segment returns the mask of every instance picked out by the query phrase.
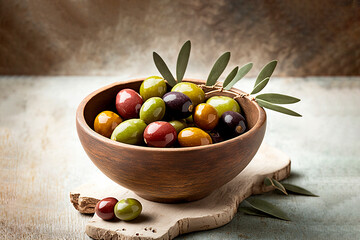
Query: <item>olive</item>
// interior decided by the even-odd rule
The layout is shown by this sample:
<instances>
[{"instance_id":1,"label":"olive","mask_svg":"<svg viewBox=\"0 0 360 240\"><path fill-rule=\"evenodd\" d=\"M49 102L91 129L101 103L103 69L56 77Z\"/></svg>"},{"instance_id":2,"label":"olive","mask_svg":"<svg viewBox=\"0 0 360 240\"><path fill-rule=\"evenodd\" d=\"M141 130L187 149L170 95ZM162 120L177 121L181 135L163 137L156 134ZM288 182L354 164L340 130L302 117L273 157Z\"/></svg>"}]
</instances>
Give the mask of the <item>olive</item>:
<instances>
[{"instance_id":1,"label":"olive","mask_svg":"<svg viewBox=\"0 0 360 240\"><path fill-rule=\"evenodd\" d=\"M180 132L178 136L178 141L181 146L186 147L198 146L212 144L212 140L209 134L199 128L195 127L190 127L186 128L181 131Z\"/></svg>"},{"instance_id":2,"label":"olive","mask_svg":"<svg viewBox=\"0 0 360 240\"><path fill-rule=\"evenodd\" d=\"M217 110L212 106L206 103L202 103L198 105L197 105L193 114L193 119L196 125L202 129L205 130L210 130L214 129L217 125L219 120L219 118L217 114Z\"/></svg>"},{"instance_id":3,"label":"olive","mask_svg":"<svg viewBox=\"0 0 360 240\"><path fill-rule=\"evenodd\" d=\"M116 100L115 105L117 110L121 117L125 119L137 118L139 117L139 113L142 103L143 105L143 100L141 96L135 91L131 89L124 89L120 91L119 91L116 97Z\"/></svg>"},{"instance_id":4,"label":"olive","mask_svg":"<svg viewBox=\"0 0 360 240\"><path fill-rule=\"evenodd\" d=\"M219 119L225 111L232 111L240 113L241 112L240 107L237 101L229 97L223 96L216 96L209 98L206 103L212 105L217 111Z\"/></svg>"},{"instance_id":5,"label":"olive","mask_svg":"<svg viewBox=\"0 0 360 240\"><path fill-rule=\"evenodd\" d=\"M193 116L192 115L190 116L185 119L187 123L193 123L194 121L193 120Z\"/></svg>"},{"instance_id":6,"label":"olive","mask_svg":"<svg viewBox=\"0 0 360 240\"><path fill-rule=\"evenodd\" d=\"M193 109L193 105L192 102L188 96L183 93L179 92L168 92L170 93L166 93L163 97L163 101L165 102L167 114L171 116L175 119L181 119L189 117L192 113Z\"/></svg>"},{"instance_id":7,"label":"olive","mask_svg":"<svg viewBox=\"0 0 360 240\"><path fill-rule=\"evenodd\" d=\"M146 124L143 120L139 119L129 119L119 124L114 130L111 136L111 139L120 142L135 145L142 145L143 143L143 133L147 125Z\"/></svg>"},{"instance_id":8,"label":"olive","mask_svg":"<svg viewBox=\"0 0 360 240\"><path fill-rule=\"evenodd\" d=\"M181 92L188 96L191 100L193 104L194 107L199 104L205 101L205 94L203 90L195 84L194 83L186 82L182 82L177 84L172 88L171 92Z\"/></svg>"},{"instance_id":9,"label":"olive","mask_svg":"<svg viewBox=\"0 0 360 240\"><path fill-rule=\"evenodd\" d=\"M122 121L121 117L115 113L111 111L103 111L96 116L94 123L94 130L98 133L105 137L110 138L111 135L113 131Z\"/></svg>"},{"instance_id":10,"label":"olive","mask_svg":"<svg viewBox=\"0 0 360 240\"><path fill-rule=\"evenodd\" d=\"M144 101L152 97L161 97L165 94L167 90L167 86L164 79L161 77L157 76L153 76L145 79L142 83L140 87L140 91L139 92Z\"/></svg>"},{"instance_id":11,"label":"olive","mask_svg":"<svg viewBox=\"0 0 360 240\"><path fill-rule=\"evenodd\" d=\"M218 143L224 141L224 139L217 130L211 130L209 133L210 137L211 136L213 143Z\"/></svg>"},{"instance_id":12,"label":"olive","mask_svg":"<svg viewBox=\"0 0 360 240\"><path fill-rule=\"evenodd\" d=\"M144 140L147 145L151 147L169 147L173 145L176 141L177 137L177 133L176 130L170 123L161 121L157 121L157 122L150 123L146 128L144 132Z\"/></svg>"},{"instance_id":13,"label":"olive","mask_svg":"<svg viewBox=\"0 0 360 240\"><path fill-rule=\"evenodd\" d=\"M160 120L164 117L165 113L165 109L166 109L164 101L161 98L157 97L153 97L145 101L140 110L140 119L144 120L145 124L149 124L152 122Z\"/></svg>"},{"instance_id":14,"label":"olive","mask_svg":"<svg viewBox=\"0 0 360 240\"><path fill-rule=\"evenodd\" d=\"M187 127L186 121L184 119L182 120L174 120L169 122L176 130L177 134L183 129Z\"/></svg>"},{"instance_id":15,"label":"olive","mask_svg":"<svg viewBox=\"0 0 360 240\"><path fill-rule=\"evenodd\" d=\"M103 199L98 202L97 203L95 207L95 212L98 216L104 220L111 220L115 218L114 208L118 201L117 199L112 197L108 197Z\"/></svg>"},{"instance_id":16,"label":"olive","mask_svg":"<svg viewBox=\"0 0 360 240\"><path fill-rule=\"evenodd\" d=\"M234 137L239 135L245 132L247 128L246 125L245 121L246 121L244 117L239 113L231 111L226 111L228 112L223 113L219 121L218 128L220 134L225 137L228 138Z\"/></svg>"},{"instance_id":17,"label":"olive","mask_svg":"<svg viewBox=\"0 0 360 240\"><path fill-rule=\"evenodd\" d=\"M116 217L122 220L129 221L134 219L139 216L142 210L142 206L140 202L138 200L131 198L127 198L119 201L115 206L113 210L115 214Z\"/></svg>"}]
</instances>

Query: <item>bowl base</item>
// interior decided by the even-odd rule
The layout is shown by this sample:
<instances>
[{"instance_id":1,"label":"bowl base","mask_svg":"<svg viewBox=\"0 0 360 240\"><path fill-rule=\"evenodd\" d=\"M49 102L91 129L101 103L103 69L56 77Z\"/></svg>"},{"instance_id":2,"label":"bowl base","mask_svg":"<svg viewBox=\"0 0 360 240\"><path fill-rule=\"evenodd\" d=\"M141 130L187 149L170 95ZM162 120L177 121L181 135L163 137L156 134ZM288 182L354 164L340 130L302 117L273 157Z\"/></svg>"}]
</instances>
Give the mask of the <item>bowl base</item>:
<instances>
[{"instance_id":1,"label":"bowl base","mask_svg":"<svg viewBox=\"0 0 360 240\"><path fill-rule=\"evenodd\" d=\"M208 193L199 195L194 195L189 197L185 197L181 198L182 197L171 198L167 198L155 197L150 195L146 195L140 194L135 192L135 194L139 196L144 199L155 202L164 203L183 203L195 201L202 199L210 195L211 193L212 192Z\"/></svg>"}]
</instances>

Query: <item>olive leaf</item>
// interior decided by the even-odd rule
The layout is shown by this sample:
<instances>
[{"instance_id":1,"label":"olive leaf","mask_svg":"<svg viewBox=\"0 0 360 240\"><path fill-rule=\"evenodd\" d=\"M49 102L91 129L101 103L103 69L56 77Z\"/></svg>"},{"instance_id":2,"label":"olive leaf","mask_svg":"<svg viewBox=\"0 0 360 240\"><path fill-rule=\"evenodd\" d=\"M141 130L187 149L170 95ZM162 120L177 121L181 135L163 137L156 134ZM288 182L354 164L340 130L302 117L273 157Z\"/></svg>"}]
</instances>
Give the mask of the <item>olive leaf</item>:
<instances>
[{"instance_id":1,"label":"olive leaf","mask_svg":"<svg viewBox=\"0 0 360 240\"><path fill-rule=\"evenodd\" d=\"M267 186L272 186L284 193L285 195L289 195L288 194L286 191L286 190L282 184L276 180L268 177L267 176L264 180L264 184Z\"/></svg>"},{"instance_id":2,"label":"olive leaf","mask_svg":"<svg viewBox=\"0 0 360 240\"><path fill-rule=\"evenodd\" d=\"M254 88L250 94L255 94L259 92L266 86L270 79L271 78L267 77L254 87Z\"/></svg>"},{"instance_id":3,"label":"olive leaf","mask_svg":"<svg viewBox=\"0 0 360 240\"><path fill-rule=\"evenodd\" d=\"M300 101L300 99L290 96L281 94L273 93L268 93L264 94L260 94L256 96L256 99L260 99L271 103L278 104L290 104L295 103Z\"/></svg>"},{"instance_id":4,"label":"olive leaf","mask_svg":"<svg viewBox=\"0 0 360 240\"><path fill-rule=\"evenodd\" d=\"M287 183L282 183L282 184L286 190L288 190L290 192L302 195L310 196L319 197L319 196L301 187Z\"/></svg>"},{"instance_id":5,"label":"olive leaf","mask_svg":"<svg viewBox=\"0 0 360 240\"><path fill-rule=\"evenodd\" d=\"M230 52L226 52L219 57L213 66L210 72L206 82L206 86L213 86L216 82L225 69L230 59Z\"/></svg>"},{"instance_id":6,"label":"olive leaf","mask_svg":"<svg viewBox=\"0 0 360 240\"><path fill-rule=\"evenodd\" d=\"M255 209L256 208L248 207L241 207L237 210L240 212L242 212L248 215L258 216L263 217L268 217L271 216L265 213Z\"/></svg>"},{"instance_id":7,"label":"olive leaf","mask_svg":"<svg viewBox=\"0 0 360 240\"><path fill-rule=\"evenodd\" d=\"M277 64L277 60L273 60L265 65L262 69L258 75L258 76L254 85L254 88L257 85L266 78L270 78L275 69Z\"/></svg>"},{"instance_id":8,"label":"olive leaf","mask_svg":"<svg viewBox=\"0 0 360 240\"><path fill-rule=\"evenodd\" d=\"M223 85L223 86L225 90L229 90L240 80L250 71L253 65L253 63L248 63L246 64L240 68L236 75L233 79L228 82L225 81Z\"/></svg>"},{"instance_id":9,"label":"olive leaf","mask_svg":"<svg viewBox=\"0 0 360 240\"><path fill-rule=\"evenodd\" d=\"M302 115L291 110L277 105L275 105L269 102L259 99L255 99L256 102L262 107L279 112L293 116L300 117L302 117Z\"/></svg>"},{"instance_id":10,"label":"olive leaf","mask_svg":"<svg viewBox=\"0 0 360 240\"><path fill-rule=\"evenodd\" d=\"M178 56L176 70L177 82L179 83L181 82L183 78L188 64L191 48L191 43L189 39L187 42L185 42L180 51Z\"/></svg>"},{"instance_id":11,"label":"olive leaf","mask_svg":"<svg viewBox=\"0 0 360 240\"><path fill-rule=\"evenodd\" d=\"M238 66L234 68L228 75L223 83L223 87L224 87L230 83L234 78L236 75L238 71Z\"/></svg>"},{"instance_id":12,"label":"olive leaf","mask_svg":"<svg viewBox=\"0 0 360 240\"><path fill-rule=\"evenodd\" d=\"M163 59L155 52L153 52L153 59L156 66L158 70L164 78L168 82L171 87L172 85L172 87L176 85L176 82L173 76Z\"/></svg>"},{"instance_id":13,"label":"olive leaf","mask_svg":"<svg viewBox=\"0 0 360 240\"><path fill-rule=\"evenodd\" d=\"M266 201L257 198L253 198L251 199L247 199L246 202L251 205L251 206L257 210L258 210L272 216L280 219L290 221L289 217L287 216L285 212L284 212L279 208L272 204Z\"/></svg>"}]
</instances>

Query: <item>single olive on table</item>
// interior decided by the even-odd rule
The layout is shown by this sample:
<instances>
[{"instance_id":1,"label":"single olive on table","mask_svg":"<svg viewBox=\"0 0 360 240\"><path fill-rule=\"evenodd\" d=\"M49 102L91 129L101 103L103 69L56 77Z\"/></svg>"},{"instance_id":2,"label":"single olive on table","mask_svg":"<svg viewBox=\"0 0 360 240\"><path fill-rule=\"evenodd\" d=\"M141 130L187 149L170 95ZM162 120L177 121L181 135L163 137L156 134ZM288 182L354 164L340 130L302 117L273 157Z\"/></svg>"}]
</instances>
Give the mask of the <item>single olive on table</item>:
<instances>
[{"instance_id":1,"label":"single olive on table","mask_svg":"<svg viewBox=\"0 0 360 240\"><path fill-rule=\"evenodd\" d=\"M114 209L115 216L119 219L126 221L129 221L134 219L139 216L142 210L142 206L140 202L138 200L131 198L121 199L115 206Z\"/></svg>"},{"instance_id":2,"label":"single olive on table","mask_svg":"<svg viewBox=\"0 0 360 240\"><path fill-rule=\"evenodd\" d=\"M97 203L95 208L95 212L98 216L104 220L111 220L115 218L114 208L118 201L116 198L112 197L108 197L101 200Z\"/></svg>"}]
</instances>

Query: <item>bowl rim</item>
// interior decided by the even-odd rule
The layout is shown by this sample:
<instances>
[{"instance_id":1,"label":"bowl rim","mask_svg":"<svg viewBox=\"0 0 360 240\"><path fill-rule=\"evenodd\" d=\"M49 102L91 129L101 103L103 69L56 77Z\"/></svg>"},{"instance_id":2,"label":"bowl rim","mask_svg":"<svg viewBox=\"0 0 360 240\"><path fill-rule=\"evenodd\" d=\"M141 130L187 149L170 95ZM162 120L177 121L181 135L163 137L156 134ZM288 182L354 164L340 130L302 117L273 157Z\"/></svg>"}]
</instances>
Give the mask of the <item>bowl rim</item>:
<instances>
[{"instance_id":1,"label":"bowl rim","mask_svg":"<svg viewBox=\"0 0 360 240\"><path fill-rule=\"evenodd\" d=\"M84 113L85 107L92 97L106 90L118 85L131 83L134 82L142 81L147 78L137 78L128 80L115 82L100 88L94 91L88 95L82 100L77 109L76 114L76 120L78 127L80 127L89 135L97 140L114 146L115 147L122 147L139 151L164 152L189 152L198 150L202 150L210 148L219 147L223 146L225 144L229 144L236 141L241 141L249 137L254 134L256 130L260 129L260 127L266 123L266 114L265 110L254 101L252 97L248 96L244 96L255 106L258 111L258 119L254 126L250 130L239 136L214 144L205 145L201 146L190 147L172 148L161 148L144 146L140 146L128 144L123 143L112 140L101 135L97 133L87 124L85 120ZM197 83L201 82L205 83L204 80L189 78L184 78L182 82L188 82ZM232 88L230 91L235 93L233 94L246 93L236 88Z\"/></svg>"}]
</instances>

